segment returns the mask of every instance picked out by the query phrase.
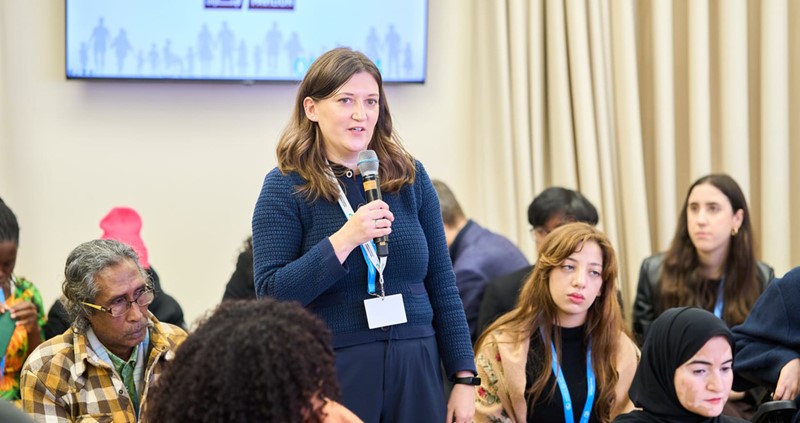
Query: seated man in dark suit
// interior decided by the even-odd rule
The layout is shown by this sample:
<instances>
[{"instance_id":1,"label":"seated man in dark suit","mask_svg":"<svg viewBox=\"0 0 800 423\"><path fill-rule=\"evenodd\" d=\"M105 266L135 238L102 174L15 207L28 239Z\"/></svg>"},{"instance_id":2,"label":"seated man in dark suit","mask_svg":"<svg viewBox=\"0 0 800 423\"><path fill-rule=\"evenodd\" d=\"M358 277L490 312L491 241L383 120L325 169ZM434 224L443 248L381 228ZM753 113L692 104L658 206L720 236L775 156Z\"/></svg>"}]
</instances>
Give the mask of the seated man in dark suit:
<instances>
[{"instance_id":1,"label":"seated man in dark suit","mask_svg":"<svg viewBox=\"0 0 800 423\"><path fill-rule=\"evenodd\" d=\"M528 262L525 256L516 245L501 235L492 232L467 218L449 187L441 181L433 180L432 182L439 198L447 243L449 248L457 285L464 308L473 343L477 337L476 326L481 300L488 281L511 270L528 267Z\"/></svg>"},{"instance_id":2,"label":"seated man in dark suit","mask_svg":"<svg viewBox=\"0 0 800 423\"><path fill-rule=\"evenodd\" d=\"M766 387L775 393L771 397L775 400L796 400L800 395L800 267L796 267L785 274L782 278L778 278L769 283L754 305L743 324L732 329L736 346L734 368L735 376L743 378L737 382L751 381ZM743 384L738 388L746 388L747 384Z\"/></svg>"},{"instance_id":3,"label":"seated man in dark suit","mask_svg":"<svg viewBox=\"0 0 800 423\"><path fill-rule=\"evenodd\" d=\"M538 247L546 236L557 227L573 222L584 222L595 226L599 220L598 213L595 207L579 192L559 187L552 187L543 191L533 200L528 209L528 220L532 227L531 231ZM498 317L513 309L516 304L519 291L534 267L531 265L491 280L485 290L480 309L477 325L477 334L479 334Z\"/></svg>"}]
</instances>

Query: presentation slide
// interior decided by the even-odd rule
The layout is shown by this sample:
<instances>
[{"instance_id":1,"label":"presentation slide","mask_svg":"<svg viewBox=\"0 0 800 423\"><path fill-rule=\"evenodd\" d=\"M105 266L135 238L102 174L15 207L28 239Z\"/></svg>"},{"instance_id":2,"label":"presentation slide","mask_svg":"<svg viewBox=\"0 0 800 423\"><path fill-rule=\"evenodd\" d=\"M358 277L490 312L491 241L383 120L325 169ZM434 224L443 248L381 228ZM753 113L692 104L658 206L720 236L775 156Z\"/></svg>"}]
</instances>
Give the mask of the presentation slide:
<instances>
[{"instance_id":1,"label":"presentation slide","mask_svg":"<svg viewBox=\"0 0 800 423\"><path fill-rule=\"evenodd\" d=\"M387 82L423 82L425 78L427 31L427 0L81 0L66 0L66 74L67 78L224 80L243 81L300 81L315 58L331 48L346 46L363 52L375 62Z\"/></svg>"}]
</instances>

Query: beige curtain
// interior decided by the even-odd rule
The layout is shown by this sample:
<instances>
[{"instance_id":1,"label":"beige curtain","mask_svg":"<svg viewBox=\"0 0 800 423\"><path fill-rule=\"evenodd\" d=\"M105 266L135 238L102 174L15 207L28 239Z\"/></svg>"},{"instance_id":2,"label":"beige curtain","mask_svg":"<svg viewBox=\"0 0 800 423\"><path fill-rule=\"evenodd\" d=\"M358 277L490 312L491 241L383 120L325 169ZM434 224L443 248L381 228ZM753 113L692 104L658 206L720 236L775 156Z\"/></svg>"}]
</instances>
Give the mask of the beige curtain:
<instances>
[{"instance_id":1,"label":"beige curtain","mask_svg":"<svg viewBox=\"0 0 800 423\"><path fill-rule=\"evenodd\" d=\"M621 271L620 282L627 305L632 304L641 260L669 245L688 186L697 178L711 172L728 172L740 183L749 201L760 258L775 267L778 276L800 263L800 224L792 224L800 215L800 166L793 166L800 158L800 27L787 24L800 21L800 0L507 0L472 2L475 29L474 114L476 161L489 169L475 178L489 226L513 235L527 253L534 255L526 214L528 204L537 193L549 186L558 185L579 190L599 208L602 226L618 249Z\"/></svg>"}]
</instances>

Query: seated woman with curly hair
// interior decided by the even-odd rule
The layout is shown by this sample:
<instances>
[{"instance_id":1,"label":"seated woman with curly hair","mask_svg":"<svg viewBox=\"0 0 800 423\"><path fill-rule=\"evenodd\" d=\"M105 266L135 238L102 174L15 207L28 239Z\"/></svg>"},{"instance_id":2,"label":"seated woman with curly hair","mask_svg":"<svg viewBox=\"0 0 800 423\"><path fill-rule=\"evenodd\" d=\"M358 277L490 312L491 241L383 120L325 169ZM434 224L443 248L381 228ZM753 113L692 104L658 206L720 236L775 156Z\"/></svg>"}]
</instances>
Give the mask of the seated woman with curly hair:
<instances>
[{"instance_id":1,"label":"seated woman with curly hair","mask_svg":"<svg viewBox=\"0 0 800 423\"><path fill-rule=\"evenodd\" d=\"M144 410L147 422L239 422L360 423L360 419L335 401L339 397L330 332L324 323L297 304L280 302L267 299L226 301L187 338L178 350L174 360L162 375L150 395L153 399Z\"/></svg>"}]
</instances>

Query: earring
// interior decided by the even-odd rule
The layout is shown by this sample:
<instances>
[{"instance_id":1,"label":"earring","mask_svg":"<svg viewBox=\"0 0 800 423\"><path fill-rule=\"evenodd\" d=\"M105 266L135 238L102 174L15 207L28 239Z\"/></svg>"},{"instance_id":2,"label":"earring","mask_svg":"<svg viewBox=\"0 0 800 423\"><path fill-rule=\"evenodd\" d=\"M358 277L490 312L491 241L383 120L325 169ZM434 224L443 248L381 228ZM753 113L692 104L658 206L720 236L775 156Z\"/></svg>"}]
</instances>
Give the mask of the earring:
<instances>
[{"instance_id":1,"label":"earring","mask_svg":"<svg viewBox=\"0 0 800 423\"><path fill-rule=\"evenodd\" d=\"M738 228L734 227L731 232L731 236L736 236L738 233Z\"/></svg>"}]
</instances>

